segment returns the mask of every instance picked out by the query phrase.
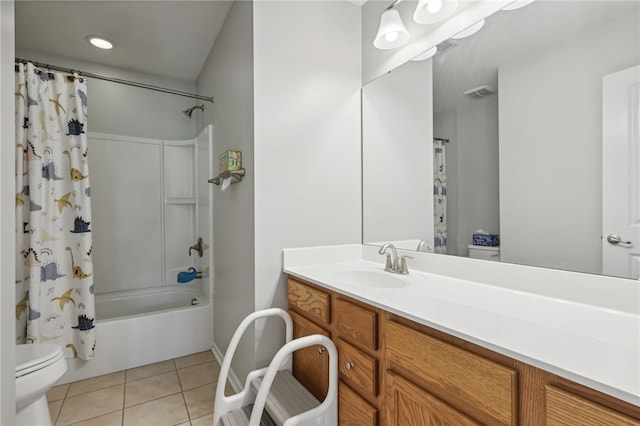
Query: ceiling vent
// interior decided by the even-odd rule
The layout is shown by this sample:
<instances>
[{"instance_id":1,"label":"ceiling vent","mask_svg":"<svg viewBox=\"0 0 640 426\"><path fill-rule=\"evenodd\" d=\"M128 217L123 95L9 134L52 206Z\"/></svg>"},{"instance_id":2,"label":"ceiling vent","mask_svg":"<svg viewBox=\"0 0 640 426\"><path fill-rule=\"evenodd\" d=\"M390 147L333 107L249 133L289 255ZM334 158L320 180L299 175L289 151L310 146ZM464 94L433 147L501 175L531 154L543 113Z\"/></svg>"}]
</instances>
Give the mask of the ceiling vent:
<instances>
[{"instance_id":1,"label":"ceiling vent","mask_svg":"<svg viewBox=\"0 0 640 426\"><path fill-rule=\"evenodd\" d=\"M443 54L449 50L458 46L458 43L452 40L449 39L444 41L437 45L437 52L438 56Z\"/></svg>"},{"instance_id":2,"label":"ceiling vent","mask_svg":"<svg viewBox=\"0 0 640 426\"><path fill-rule=\"evenodd\" d=\"M465 92L464 93L465 96L471 99L480 99L494 94L495 92L490 86L484 85L479 87L469 90Z\"/></svg>"}]
</instances>

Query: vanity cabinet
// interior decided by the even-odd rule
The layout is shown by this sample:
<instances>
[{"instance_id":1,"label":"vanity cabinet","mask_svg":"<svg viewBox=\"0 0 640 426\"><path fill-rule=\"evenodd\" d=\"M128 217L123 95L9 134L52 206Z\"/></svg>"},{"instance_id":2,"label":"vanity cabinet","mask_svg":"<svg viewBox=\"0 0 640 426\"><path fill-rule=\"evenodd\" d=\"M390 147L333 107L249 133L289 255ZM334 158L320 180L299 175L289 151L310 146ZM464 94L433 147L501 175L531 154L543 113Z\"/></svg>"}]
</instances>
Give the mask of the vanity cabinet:
<instances>
[{"instance_id":1,"label":"vanity cabinet","mask_svg":"<svg viewBox=\"0 0 640 426\"><path fill-rule=\"evenodd\" d=\"M640 407L633 405L517 360L459 338L316 285L289 278L289 307L294 323L294 337L317 333L328 335L337 346L339 361L339 424L363 426L496 425L551 426L600 425L640 426ZM294 375L321 400L325 397L328 384L328 356L314 349L295 353L293 360Z\"/></svg>"}]
</instances>

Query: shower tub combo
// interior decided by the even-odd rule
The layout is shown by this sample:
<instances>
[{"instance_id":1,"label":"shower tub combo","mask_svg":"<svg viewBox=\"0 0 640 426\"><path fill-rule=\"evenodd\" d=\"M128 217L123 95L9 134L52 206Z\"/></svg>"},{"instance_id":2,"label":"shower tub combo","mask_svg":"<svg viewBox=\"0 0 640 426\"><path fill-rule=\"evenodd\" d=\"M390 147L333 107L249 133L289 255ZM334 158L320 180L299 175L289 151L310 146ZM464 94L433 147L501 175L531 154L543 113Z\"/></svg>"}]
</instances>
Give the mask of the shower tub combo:
<instances>
[{"instance_id":1,"label":"shower tub combo","mask_svg":"<svg viewBox=\"0 0 640 426\"><path fill-rule=\"evenodd\" d=\"M92 164L93 256L96 308L96 348L93 360L68 359L68 370L59 383L76 381L211 349L213 342L213 284L209 273L213 260L211 250L207 250L212 223L211 210L211 185L207 183L213 162L211 155L212 127L208 126L197 138L181 141L146 139L115 135L89 134L89 148L103 161ZM203 272L198 278L183 284L178 284L177 275L191 267ZM205 242L202 256L189 248L200 238ZM193 174L185 174L185 170L191 170Z\"/></svg>"}]
</instances>

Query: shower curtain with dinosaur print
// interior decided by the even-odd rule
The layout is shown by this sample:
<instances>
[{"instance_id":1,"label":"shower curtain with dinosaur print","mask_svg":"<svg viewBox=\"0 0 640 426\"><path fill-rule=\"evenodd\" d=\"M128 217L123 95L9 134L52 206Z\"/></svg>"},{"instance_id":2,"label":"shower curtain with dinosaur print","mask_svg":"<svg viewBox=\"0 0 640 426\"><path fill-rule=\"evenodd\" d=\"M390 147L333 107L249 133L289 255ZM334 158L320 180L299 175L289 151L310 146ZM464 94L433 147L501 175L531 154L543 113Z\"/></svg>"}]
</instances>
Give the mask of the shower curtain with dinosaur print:
<instances>
[{"instance_id":1,"label":"shower curtain with dinosaur print","mask_svg":"<svg viewBox=\"0 0 640 426\"><path fill-rule=\"evenodd\" d=\"M29 63L16 65L16 324L17 343L53 342L62 346L68 358L92 359L95 351L95 311L93 277L90 190L87 157L87 93L85 80L77 75L72 76L38 69Z\"/></svg>"}]
</instances>

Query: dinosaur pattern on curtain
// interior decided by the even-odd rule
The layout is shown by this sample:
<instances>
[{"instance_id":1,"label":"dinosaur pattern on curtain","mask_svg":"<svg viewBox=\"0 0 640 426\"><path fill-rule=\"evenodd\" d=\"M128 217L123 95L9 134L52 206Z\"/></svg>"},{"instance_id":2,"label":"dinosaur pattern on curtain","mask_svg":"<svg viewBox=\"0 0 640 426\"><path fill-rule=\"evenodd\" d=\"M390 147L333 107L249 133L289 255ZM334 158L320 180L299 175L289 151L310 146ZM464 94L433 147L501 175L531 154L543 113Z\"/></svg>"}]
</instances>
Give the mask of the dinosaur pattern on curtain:
<instances>
[{"instance_id":1,"label":"dinosaur pattern on curtain","mask_svg":"<svg viewBox=\"0 0 640 426\"><path fill-rule=\"evenodd\" d=\"M16 343L54 342L62 346L68 358L92 359L95 351L95 311L93 279L90 189L87 156L87 93L85 80L76 75L72 76L40 70L29 63L16 65L16 303Z\"/></svg>"},{"instance_id":2,"label":"dinosaur pattern on curtain","mask_svg":"<svg viewBox=\"0 0 640 426\"><path fill-rule=\"evenodd\" d=\"M447 226L446 203L447 192L446 191L446 174L445 151L445 146L446 140L435 138L434 141L434 196L434 252L447 254Z\"/></svg>"}]
</instances>

